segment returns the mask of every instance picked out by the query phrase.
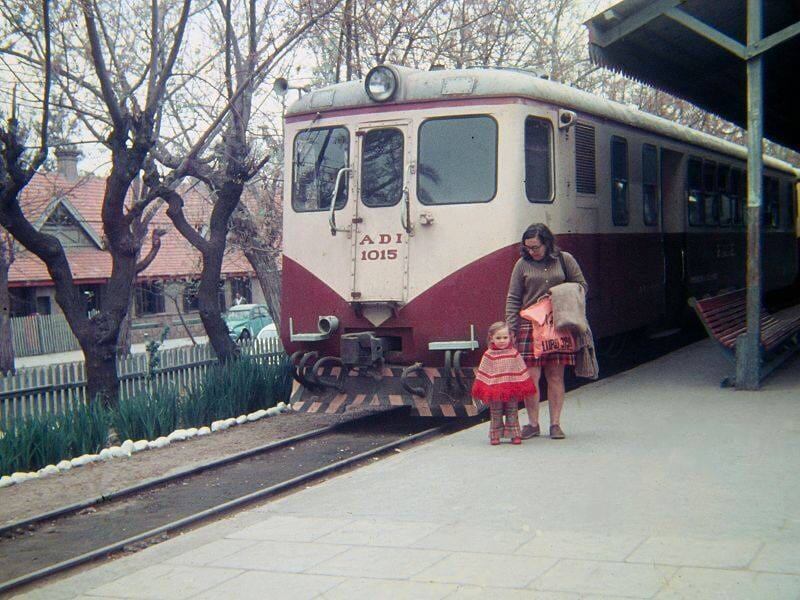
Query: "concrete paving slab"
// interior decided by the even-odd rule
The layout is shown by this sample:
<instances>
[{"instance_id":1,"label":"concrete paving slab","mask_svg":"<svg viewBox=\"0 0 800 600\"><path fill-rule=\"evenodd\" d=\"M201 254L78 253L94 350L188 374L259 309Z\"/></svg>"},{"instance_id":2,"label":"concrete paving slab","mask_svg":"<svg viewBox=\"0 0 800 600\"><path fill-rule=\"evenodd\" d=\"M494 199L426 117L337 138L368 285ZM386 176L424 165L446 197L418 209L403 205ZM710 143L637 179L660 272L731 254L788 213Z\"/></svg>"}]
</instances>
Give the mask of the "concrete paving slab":
<instances>
[{"instance_id":1,"label":"concrete paving slab","mask_svg":"<svg viewBox=\"0 0 800 600\"><path fill-rule=\"evenodd\" d=\"M441 560L447 555L442 552L431 550L396 548L368 547L357 547L348 549L334 557L309 569L309 573L324 574L337 576L397 579L407 579Z\"/></svg>"},{"instance_id":2,"label":"concrete paving slab","mask_svg":"<svg viewBox=\"0 0 800 600\"><path fill-rule=\"evenodd\" d=\"M194 567L159 565L153 565L90 591L89 595L105 595L118 598L157 600L180 600L191 597L232 578L240 574L241 570L204 567Z\"/></svg>"},{"instance_id":3,"label":"concrete paving slab","mask_svg":"<svg viewBox=\"0 0 800 600\"><path fill-rule=\"evenodd\" d=\"M346 551L347 546L300 542L270 541L264 541L209 563L215 567L223 567L247 570L263 570L287 572L302 572L322 562Z\"/></svg>"},{"instance_id":4,"label":"concrete paving slab","mask_svg":"<svg viewBox=\"0 0 800 600\"><path fill-rule=\"evenodd\" d=\"M666 585L677 569L670 567L609 562L574 560L565 559L560 561L555 566L533 582L532 588L542 590L575 592L581 594L613 595L640 598L650 598Z\"/></svg>"},{"instance_id":5,"label":"concrete paving slab","mask_svg":"<svg viewBox=\"0 0 800 600\"><path fill-rule=\"evenodd\" d=\"M175 564L187 566L200 566L209 564L253 546L259 543L254 540L220 539L196 548L174 557L166 561L169 564Z\"/></svg>"},{"instance_id":6,"label":"concrete paving slab","mask_svg":"<svg viewBox=\"0 0 800 600\"><path fill-rule=\"evenodd\" d=\"M486 587L466 586L461 586L456 592L449 596L447 600L581 600L581 596L577 594L562 593L554 592L545 592L527 589L517 589Z\"/></svg>"},{"instance_id":7,"label":"concrete paving slab","mask_svg":"<svg viewBox=\"0 0 800 600\"><path fill-rule=\"evenodd\" d=\"M380 599L403 600L436 600L448 597L456 590L458 586L441 584L404 581L399 580L354 578L346 580L342 583L324 593L321 597L325 600L373 600Z\"/></svg>"},{"instance_id":8,"label":"concrete paving slab","mask_svg":"<svg viewBox=\"0 0 800 600\"><path fill-rule=\"evenodd\" d=\"M578 559L603 560L612 560L623 561L645 540L642 536L608 535L603 535L577 531L539 531L533 539L515 551L520 554Z\"/></svg>"},{"instance_id":9,"label":"concrete paving slab","mask_svg":"<svg viewBox=\"0 0 800 600\"><path fill-rule=\"evenodd\" d=\"M750 566L751 569L757 571L767 571L800 575L800 543L791 543L769 542L764 545L759 553Z\"/></svg>"},{"instance_id":10,"label":"concrete paving slab","mask_svg":"<svg viewBox=\"0 0 800 600\"><path fill-rule=\"evenodd\" d=\"M436 531L414 543L413 547L455 551L486 553L512 553L535 535L532 531L517 531L498 528L485 527L466 521L461 521L455 523L442 526Z\"/></svg>"},{"instance_id":11,"label":"concrete paving slab","mask_svg":"<svg viewBox=\"0 0 800 600\"><path fill-rule=\"evenodd\" d=\"M307 542L315 540L350 523L351 519L317 517L313 516L271 515L264 520L244 529L230 533L230 537L234 538L258 540L269 540L299 542Z\"/></svg>"},{"instance_id":12,"label":"concrete paving slab","mask_svg":"<svg viewBox=\"0 0 800 600\"><path fill-rule=\"evenodd\" d=\"M213 588L195 597L198 600L262 600L276 598L283 600L305 600L318 597L322 593L340 583L342 578L322 576L302 575L285 573L248 571Z\"/></svg>"},{"instance_id":13,"label":"concrete paving slab","mask_svg":"<svg viewBox=\"0 0 800 600\"><path fill-rule=\"evenodd\" d=\"M458 552L450 555L440 562L414 576L413 580L483 586L514 588L523 588L529 585L535 578L549 569L557 562L553 558L527 557L505 554L483 554Z\"/></svg>"},{"instance_id":14,"label":"concrete paving slab","mask_svg":"<svg viewBox=\"0 0 800 600\"><path fill-rule=\"evenodd\" d=\"M371 519L363 519L354 521L318 539L318 543L344 544L366 546L407 547L411 545L440 528L442 524L434 523L382 520Z\"/></svg>"},{"instance_id":15,"label":"concrete paving slab","mask_svg":"<svg viewBox=\"0 0 800 600\"><path fill-rule=\"evenodd\" d=\"M744 568L748 566L761 548L762 542L757 540L737 539L698 539L681 536L656 536L648 539L628 557L627 562L684 566L688 565L713 568Z\"/></svg>"},{"instance_id":16,"label":"concrete paving slab","mask_svg":"<svg viewBox=\"0 0 800 600\"><path fill-rule=\"evenodd\" d=\"M757 599L782 600L797 599L800 595L800 577L794 576L742 571L690 568L681 568L660 593L656 596L656 600L692 600L700 598L707 600L750 600Z\"/></svg>"}]
</instances>

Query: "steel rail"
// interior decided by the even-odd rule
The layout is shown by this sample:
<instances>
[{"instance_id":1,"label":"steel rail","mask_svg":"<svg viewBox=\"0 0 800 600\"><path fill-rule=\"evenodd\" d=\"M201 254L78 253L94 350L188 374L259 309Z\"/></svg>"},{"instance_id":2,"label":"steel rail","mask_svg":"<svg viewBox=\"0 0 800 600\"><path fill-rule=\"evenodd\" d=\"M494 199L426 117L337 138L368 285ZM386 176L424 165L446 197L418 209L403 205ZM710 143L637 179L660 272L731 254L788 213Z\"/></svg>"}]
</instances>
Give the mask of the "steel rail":
<instances>
[{"instance_id":1,"label":"steel rail","mask_svg":"<svg viewBox=\"0 0 800 600\"><path fill-rule=\"evenodd\" d=\"M348 421L312 430L298 435L273 442L221 458L180 470L161 477L152 478L132 486L85 500L0 526L0 537L20 528L25 528L35 524L78 512L88 507L126 497L157 486L231 463L274 450L311 438L319 436L345 426L380 415L386 415L401 408L397 408L378 413L368 414Z\"/></svg>"},{"instance_id":2,"label":"steel rail","mask_svg":"<svg viewBox=\"0 0 800 600\"><path fill-rule=\"evenodd\" d=\"M345 468L353 464L444 431L449 425L445 424L406 437L293 478L289 480L240 497L148 531L83 554L79 556L16 578L0 584L0 594L72 568L122 549L127 546L167 532L174 531L203 520L226 512L257 500L264 499Z\"/></svg>"}]
</instances>

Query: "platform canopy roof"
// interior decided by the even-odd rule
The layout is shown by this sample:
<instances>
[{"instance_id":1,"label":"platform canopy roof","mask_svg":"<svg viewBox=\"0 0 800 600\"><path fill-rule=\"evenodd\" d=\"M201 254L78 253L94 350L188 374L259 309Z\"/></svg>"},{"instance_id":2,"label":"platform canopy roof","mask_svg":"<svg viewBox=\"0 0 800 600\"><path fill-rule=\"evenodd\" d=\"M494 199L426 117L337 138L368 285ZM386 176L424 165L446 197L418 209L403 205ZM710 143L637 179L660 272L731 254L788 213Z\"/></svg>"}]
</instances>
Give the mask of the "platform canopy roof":
<instances>
[{"instance_id":1,"label":"platform canopy roof","mask_svg":"<svg viewBox=\"0 0 800 600\"><path fill-rule=\"evenodd\" d=\"M746 127L747 109L746 58L756 53L764 53L764 135L770 140L800 152L800 95L796 89L800 58L800 0L763 0L763 40L748 49L746 42L746 0L623 0L585 22L590 33L590 52L595 62L686 100L741 127Z\"/></svg>"}]
</instances>

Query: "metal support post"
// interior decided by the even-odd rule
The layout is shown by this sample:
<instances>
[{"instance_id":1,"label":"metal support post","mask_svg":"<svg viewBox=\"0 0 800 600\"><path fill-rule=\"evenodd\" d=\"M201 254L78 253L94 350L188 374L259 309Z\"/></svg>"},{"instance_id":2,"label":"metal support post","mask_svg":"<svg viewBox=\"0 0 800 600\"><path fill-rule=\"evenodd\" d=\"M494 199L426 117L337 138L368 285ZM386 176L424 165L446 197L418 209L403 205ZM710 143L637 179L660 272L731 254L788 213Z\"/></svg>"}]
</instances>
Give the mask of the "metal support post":
<instances>
[{"instance_id":1,"label":"metal support post","mask_svg":"<svg viewBox=\"0 0 800 600\"><path fill-rule=\"evenodd\" d=\"M736 387L740 389L755 390L759 388L761 367L760 322L762 295L762 237L761 225L763 178L763 62L760 54L747 59L747 108L748 184L747 211L746 316L747 332L744 341L737 344ZM762 0L747 0L747 44L750 48L762 39Z\"/></svg>"}]
</instances>

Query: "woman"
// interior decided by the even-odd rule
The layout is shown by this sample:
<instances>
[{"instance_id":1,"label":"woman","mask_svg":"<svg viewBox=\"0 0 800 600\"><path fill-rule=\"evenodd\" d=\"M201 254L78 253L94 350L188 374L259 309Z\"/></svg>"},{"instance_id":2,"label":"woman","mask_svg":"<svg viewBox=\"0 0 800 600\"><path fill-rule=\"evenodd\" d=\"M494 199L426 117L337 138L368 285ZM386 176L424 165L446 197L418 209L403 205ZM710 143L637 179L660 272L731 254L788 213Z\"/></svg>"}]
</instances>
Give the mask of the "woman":
<instances>
[{"instance_id":1,"label":"woman","mask_svg":"<svg viewBox=\"0 0 800 600\"><path fill-rule=\"evenodd\" d=\"M529 423L522 430L522 439L528 439L539 435L539 381L543 371L547 382L550 419L550 438L563 439L565 435L559 424L564 400L564 369L566 365L575 365L575 353L557 353L544 355L540 358L534 358L531 341L531 323L520 318L520 310L533 304L552 287L566 281L580 284L587 291L588 287L579 265L572 255L558 249L553 234L545 224L537 223L528 227L523 234L520 251L521 257L516 263L511 275L506 304L506 320L517 338L519 350L537 387L537 394L525 400Z\"/></svg>"}]
</instances>

